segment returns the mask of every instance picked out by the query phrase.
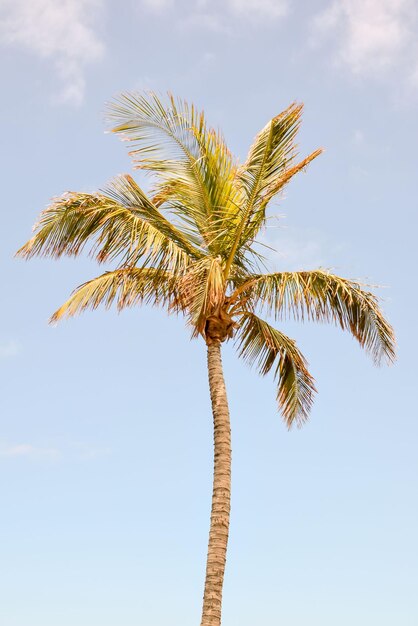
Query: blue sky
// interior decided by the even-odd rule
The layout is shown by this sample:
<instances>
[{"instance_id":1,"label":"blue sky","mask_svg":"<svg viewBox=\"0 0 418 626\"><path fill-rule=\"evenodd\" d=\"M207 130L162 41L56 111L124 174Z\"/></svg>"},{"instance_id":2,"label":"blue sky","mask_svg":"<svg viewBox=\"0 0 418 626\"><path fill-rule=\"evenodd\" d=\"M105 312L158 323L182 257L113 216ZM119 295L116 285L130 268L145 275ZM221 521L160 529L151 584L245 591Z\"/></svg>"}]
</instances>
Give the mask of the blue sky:
<instances>
[{"instance_id":1,"label":"blue sky","mask_svg":"<svg viewBox=\"0 0 418 626\"><path fill-rule=\"evenodd\" d=\"M39 211L64 190L94 191L131 167L124 145L104 132L104 103L122 90L170 90L204 108L211 124L221 127L232 150L243 159L255 134L269 119L295 100L306 103L299 143L302 156L322 145L326 152L289 186L285 196L270 212L276 216L263 237L275 250L269 259L274 270L327 267L345 276L384 286L378 292L398 339L398 362L390 368L376 369L348 336L331 327L287 323L283 329L294 337L308 358L319 392L309 423L301 430L287 431L276 411L274 381L260 378L236 360L232 344L225 346L224 357L233 431L233 494L230 545L225 584L223 625L350 626L417 626L417 484L416 331L416 153L418 89L418 6L411 0L350 0L297 3L284 0L227 0L223 2L152 0L119 3L102 0L0 0L0 31L2 86L2 216L0 268L3 291L0 332L0 488L2 507L0 522L0 623L5 626L135 626L190 626L199 620L209 519L212 463L212 434L203 342L192 341L181 319L167 318L156 310L97 311L50 328L47 318L79 283L103 271L87 258L22 262L12 256L27 237Z\"/></svg>"}]
</instances>

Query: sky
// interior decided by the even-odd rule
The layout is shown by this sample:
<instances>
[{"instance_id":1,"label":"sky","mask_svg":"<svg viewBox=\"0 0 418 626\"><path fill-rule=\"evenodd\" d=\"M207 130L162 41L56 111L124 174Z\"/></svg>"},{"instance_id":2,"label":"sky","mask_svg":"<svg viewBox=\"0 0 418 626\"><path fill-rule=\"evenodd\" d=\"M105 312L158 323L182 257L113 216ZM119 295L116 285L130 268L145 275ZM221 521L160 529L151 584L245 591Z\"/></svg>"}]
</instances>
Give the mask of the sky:
<instances>
[{"instance_id":1,"label":"sky","mask_svg":"<svg viewBox=\"0 0 418 626\"><path fill-rule=\"evenodd\" d=\"M230 539L224 591L223 625L308 626L415 626L418 622L417 480L416 331L417 290L415 286L417 210L418 5L412 0L315 0L303 3L286 0L139 0L120 3L108 0L0 0L0 58L2 81L2 215L0 268L3 302L0 311L0 495L0 623L4 626L166 626L199 624L209 522L212 469L212 427L203 341L192 341L183 320L152 309L89 312L51 328L47 320L76 286L103 271L90 258L15 260L14 252L30 237L32 224L51 199L68 190L95 192L116 174L132 171L125 146L105 131L105 104L122 91L170 91L204 109L211 125L221 128L232 151L242 160L259 128L294 101L306 103L299 142L301 158L318 147L326 149L270 209L271 219L264 235L272 270L329 268L340 275L374 285L397 336L399 358L394 366L376 368L350 337L333 327L288 322L280 328L295 338L309 362L319 392L308 425L288 432L276 409L274 380L261 378L237 359L231 341L223 349L232 425L233 481ZM137 178L146 190L149 181Z\"/></svg>"}]
</instances>

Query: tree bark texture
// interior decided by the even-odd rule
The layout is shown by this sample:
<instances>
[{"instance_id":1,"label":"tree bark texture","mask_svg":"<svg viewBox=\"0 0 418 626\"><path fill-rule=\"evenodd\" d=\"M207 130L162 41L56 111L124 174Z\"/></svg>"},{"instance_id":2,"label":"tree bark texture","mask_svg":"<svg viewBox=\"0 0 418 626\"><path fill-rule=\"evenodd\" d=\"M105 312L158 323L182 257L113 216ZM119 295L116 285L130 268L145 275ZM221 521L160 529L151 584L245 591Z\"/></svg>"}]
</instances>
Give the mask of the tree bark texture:
<instances>
[{"instance_id":1,"label":"tree bark texture","mask_svg":"<svg viewBox=\"0 0 418 626\"><path fill-rule=\"evenodd\" d=\"M214 425L214 465L213 488L211 517L202 615L201 626L220 626L221 620L222 594L229 529L231 480L231 438L229 412L221 358L221 345L219 341L209 344L207 349L209 383Z\"/></svg>"}]
</instances>

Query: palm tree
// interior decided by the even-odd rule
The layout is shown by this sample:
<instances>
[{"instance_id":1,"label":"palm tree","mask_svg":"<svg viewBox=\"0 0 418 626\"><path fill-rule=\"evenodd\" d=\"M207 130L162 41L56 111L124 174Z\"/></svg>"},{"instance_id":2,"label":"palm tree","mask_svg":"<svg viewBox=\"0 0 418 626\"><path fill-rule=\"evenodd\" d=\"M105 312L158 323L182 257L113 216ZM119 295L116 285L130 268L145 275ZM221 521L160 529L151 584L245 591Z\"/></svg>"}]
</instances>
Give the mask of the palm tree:
<instances>
[{"instance_id":1,"label":"palm tree","mask_svg":"<svg viewBox=\"0 0 418 626\"><path fill-rule=\"evenodd\" d=\"M53 322L103 304L107 307L115 303L118 309L146 303L161 306L169 312L183 313L191 328L193 337L201 337L206 344L209 382L214 424L214 473L211 517L201 626L219 626L230 514L231 453L229 412L221 359L221 344L234 337L239 357L255 365L263 376L273 369L277 382L277 402L287 426L300 425L307 419L315 390L314 381L295 342L262 318L262 314L273 316L279 321L289 315L297 319L331 322L350 332L376 363L394 360L394 338L392 329L381 313L376 297L357 282L345 279L324 270L292 272L262 273L263 258L256 246L257 237L265 224L267 207L291 179L322 152L318 149L298 163L295 137L301 122L302 104L293 104L269 122L256 137L245 162L240 165L228 150L220 133L208 127L203 113L170 95L164 104L155 94L124 94L109 105L109 116L114 132L130 143L134 166L153 174L153 187L147 196L130 175L117 177L103 190L95 194L70 192L55 200L41 215L33 237L17 252L21 257L79 255L88 243L91 253L100 263L114 261L117 267L79 286L51 318Z\"/></svg>"}]
</instances>

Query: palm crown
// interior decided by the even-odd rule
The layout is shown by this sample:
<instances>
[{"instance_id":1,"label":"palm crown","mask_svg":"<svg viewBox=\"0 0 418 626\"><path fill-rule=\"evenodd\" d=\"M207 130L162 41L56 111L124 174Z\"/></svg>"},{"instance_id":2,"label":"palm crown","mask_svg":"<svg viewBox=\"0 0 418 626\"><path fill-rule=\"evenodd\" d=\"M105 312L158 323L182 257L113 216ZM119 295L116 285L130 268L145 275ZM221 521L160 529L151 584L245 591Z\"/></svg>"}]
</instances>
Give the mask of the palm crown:
<instances>
[{"instance_id":1,"label":"palm crown","mask_svg":"<svg viewBox=\"0 0 418 626\"><path fill-rule=\"evenodd\" d=\"M316 388L305 359L292 340L258 315L265 313L280 320L289 315L302 319L332 322L349 331L377 362L394 359L394 339L392 330L380 311L376 297L358 283L321 270L295 272L261 273L261 258L255 247L257 236L265 223L267 207L294 175L306 167L322 150L317 150L298 162L295 138L301 122L302 105L293 104L267 124L256 137L245 162L241 164L231 155L220 133L208 127L203 114L185 102L169 97L165 104L155 94L137 95L125 94L109 106L109 117L116 132L132 145L131 154L135 167L153 173L153 188L147 196L129 175L117 177L103 190L95 194L69 192L55 200L41 215L33 236L18 252L22 257L77 255L90 243L90 253L100 262L115 260L117 268L82 284L52 316L52 322L96 306L116 303L117 309L144 303L151 303L185 315L195 336L201 335L208 345L234 337L239 355L251 364L256 364L263 376L273 368L278 381L278 403L287 425L304 422L308 415Z\"/></svg>"}]
</instances>

